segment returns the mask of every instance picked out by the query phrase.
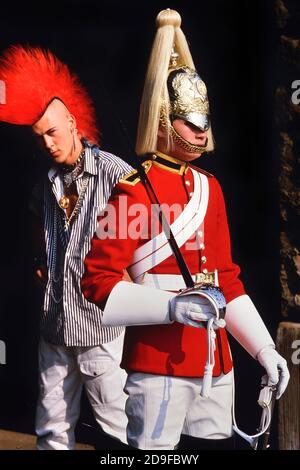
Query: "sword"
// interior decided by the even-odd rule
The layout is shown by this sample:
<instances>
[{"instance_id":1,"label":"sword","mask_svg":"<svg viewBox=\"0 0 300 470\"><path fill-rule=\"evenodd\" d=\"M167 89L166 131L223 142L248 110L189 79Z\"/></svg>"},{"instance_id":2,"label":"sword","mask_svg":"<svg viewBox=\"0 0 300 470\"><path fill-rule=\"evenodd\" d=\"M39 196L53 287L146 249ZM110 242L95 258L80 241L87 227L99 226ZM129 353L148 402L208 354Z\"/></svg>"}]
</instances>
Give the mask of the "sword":
<instances>
[{"instance_id":1,"label":"sword","mask_svg":"<svg viewBox=\"0 0 300 470\"><path fill-rule=\"evenodd\" d=\"M259 405L263 408L262 411L260 423L258 430L258 434L259 433L263 432L252 441L251 447L255 450L268 450L270 446L269 441L271 428L272 418L274 410L276 397L277 387L275 386L271 386L265 385L260 393L258 401Z\"/></svg>"},{"instance_id":2,"label":"sword","mask_svg":"<svg viewBox=\"0 0 300 470\"><path fill-rule=\"evenodd\" d=\"M240 429L237 425L235 415L235 406L234 408L235 397L234 388L233 391L233 407L232 411L233 421L233 430L241 437L248 442L253 450L266 450L270 448L269 442L272 420L275 404L277 389L277 384L271 386L266 384L265 378L263 377L261 382L262 388L260 391L258 400L257 401L259 405L262 409L261 417L259 426L257 429L257 433L253 435L249 435Z\"/></svg>"}]
</instances>

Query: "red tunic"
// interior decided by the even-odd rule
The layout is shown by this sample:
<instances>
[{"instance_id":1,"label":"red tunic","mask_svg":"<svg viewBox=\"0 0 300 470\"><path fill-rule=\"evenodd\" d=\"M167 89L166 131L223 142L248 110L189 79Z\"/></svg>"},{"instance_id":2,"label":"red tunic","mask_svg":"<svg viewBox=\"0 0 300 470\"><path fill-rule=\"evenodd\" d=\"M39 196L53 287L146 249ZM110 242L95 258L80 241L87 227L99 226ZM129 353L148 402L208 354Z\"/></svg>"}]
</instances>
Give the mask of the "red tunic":
<instances>
[{"instance_id":1,"label":"red tunic","mask_svg":"<svg viewBox=\"0 0 300 470\"><path fill-rule=\"evenodd\" d=\"M123 279L124 271L130 265L134 251L151 238L151 205L145 189L140 181L129 184L130 178L126 181L121 180L115 188L108 203L116 209L116 231L113 237L100 240L95 233L90 250L85 260L85 273L82 280L82 289L85 296L92 302L103 308L112 288ZM128 370L149 373L202 378L207 357L206 329L191 327L176 323L166 325L142 326L127 327L125 336L122 366ZM207 269L209 273L218 269L219 285L224 293L227 303L245 293L242 283L238 277L240 271L238 266L232 262L230 244L230 240L225 207L222 191L218 182L212 175L208 175L209 199L204 222L204 248L195 250L187 249L187 243L180 248L192 275ZM182 175L166 166L162 167L154 161L148 173L149 178L161 204L179 204L184 208L193 192L193 176L190 167ZM225 329L219 329L217 333L214 376L229 372L233 366ZM147 272L158 274L179 274L179 269L173 256L169 257ZM137 225L136 219L137 213L125 215L126 207L133 210L133 204L143 204L147 209L147 216L143 212ZM134 239L126 236L131 226L141 231L142 235ZM99 218L99 227L104 229L107 221L106 214ZM118 217L118 209L122 208L122 216ZM120 316L123 308L120 304Z\"/></svg>"}]
</instances>

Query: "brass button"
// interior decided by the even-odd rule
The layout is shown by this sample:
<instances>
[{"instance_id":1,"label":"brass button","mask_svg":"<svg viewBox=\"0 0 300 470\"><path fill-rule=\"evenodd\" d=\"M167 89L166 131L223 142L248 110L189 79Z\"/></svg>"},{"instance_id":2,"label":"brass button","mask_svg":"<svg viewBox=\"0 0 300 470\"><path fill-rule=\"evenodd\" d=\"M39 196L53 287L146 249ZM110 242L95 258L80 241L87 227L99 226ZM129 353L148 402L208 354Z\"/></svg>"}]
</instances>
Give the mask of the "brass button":
<instances>
[{"instance_id":1,"label":"brass button","mask_svg":"<svg viewBox=\"0 0 300 470\"><path fill-rule=\"evenodd\" d=\"M189 185L191 184L189 180L186 180L185 183L187 186L191 186Z\"/></svg>"},{"instance_id":2,"label":"brass button","mask_svg":"<svg viewBox=\"0 0 300 470\"><path fill-rule=\"evenodd\" d=\"M205 263L206 263L207 259L206 256L202 256L201 259L202 262Z\"/></svg>"},{"instance_id":3,"label":"brass button","mask_svg":"<svg viewBox=\"0 0 300 470\"><path fill-rule=\"evenodd\" d=\"M201 243L199 247L201 249L199 250L204 250L205 248L205 247L204 243Z\"/></svg>"},{"instance_id":4,"label":"brass button","mask_svg":"<svg viewBox=\"0 0 300 470\"><path fill-rule=\"evenodd\" d=\"M203 273L206 274L208 273L208 270L207 269L203 269Z\"/></svg>"}]
</instances>

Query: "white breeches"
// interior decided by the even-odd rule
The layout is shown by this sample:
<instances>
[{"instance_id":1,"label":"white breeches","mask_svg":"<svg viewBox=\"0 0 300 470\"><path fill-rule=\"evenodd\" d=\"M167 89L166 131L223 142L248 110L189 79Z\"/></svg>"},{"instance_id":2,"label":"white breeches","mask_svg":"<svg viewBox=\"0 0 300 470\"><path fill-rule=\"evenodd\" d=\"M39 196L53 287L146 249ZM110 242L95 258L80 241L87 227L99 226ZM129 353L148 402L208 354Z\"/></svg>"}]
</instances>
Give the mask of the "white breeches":
<instances>
[{"instance_id":1,"label":"white breeches","mask_svg":"<svg viewBox=\"0 0 300 470\"><path fill-rule=\"evenodd\" d=\"M128 443L134 447L147 450L160 449L174 449L178 443L181 433L205 439L221 439L230 437L233 433L232 426L232 397L233 375L231 371L227 374L212 379L212 387L209 398L200 397L202 378L189 378L157 375L141 373L129 373L124 391L129 395L126 404L126 413L128 417L127 435Z\"/></svg>"}]
</instances>

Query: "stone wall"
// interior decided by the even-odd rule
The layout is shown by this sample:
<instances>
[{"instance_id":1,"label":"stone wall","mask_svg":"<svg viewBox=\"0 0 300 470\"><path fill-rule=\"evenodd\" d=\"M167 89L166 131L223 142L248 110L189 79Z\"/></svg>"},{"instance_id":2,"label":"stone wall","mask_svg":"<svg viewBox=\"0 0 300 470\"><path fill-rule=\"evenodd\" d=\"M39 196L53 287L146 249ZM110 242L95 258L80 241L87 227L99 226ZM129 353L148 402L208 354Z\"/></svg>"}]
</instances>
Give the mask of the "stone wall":
<instances>
[{"instance_id":1,"label":"stone wall","mask_svg":"<svg viewBox=\"0 0 300 470\"><path fill-rule=\"evenodd\" d=\"M281 250L281 258L280 279L282 290L282 315L284 319L289 320L280 323L277 334L277 347L280 353L286 358L291 376L289 386L279 403L278 424L278 445L280 450L300 450L300 444L300 309L300 177L300 48L300 2L296 0L276 0L275 5L276 20L279 33L279 43L276 72L277 85L275 99L275 117L277 128L280 159L279 189L281 228L280 232Z\"/></svg>"},{"instance_id":2,"label":"stone wall","mask_svg":"<svg viewBox=\"0 0 300 470\"><path fill-rule=\"evenodd\" d=\"M280 170L279 182L281 225L281 269L280 274L282 290L282 315L292 320L300 321L300 181L300 27L300 1L276 0L275 5L277 24L280 34L280 44L278 52L277 66L278 84L276 91L275 117L279 136Z\"/></svg>"}]
</instances>

